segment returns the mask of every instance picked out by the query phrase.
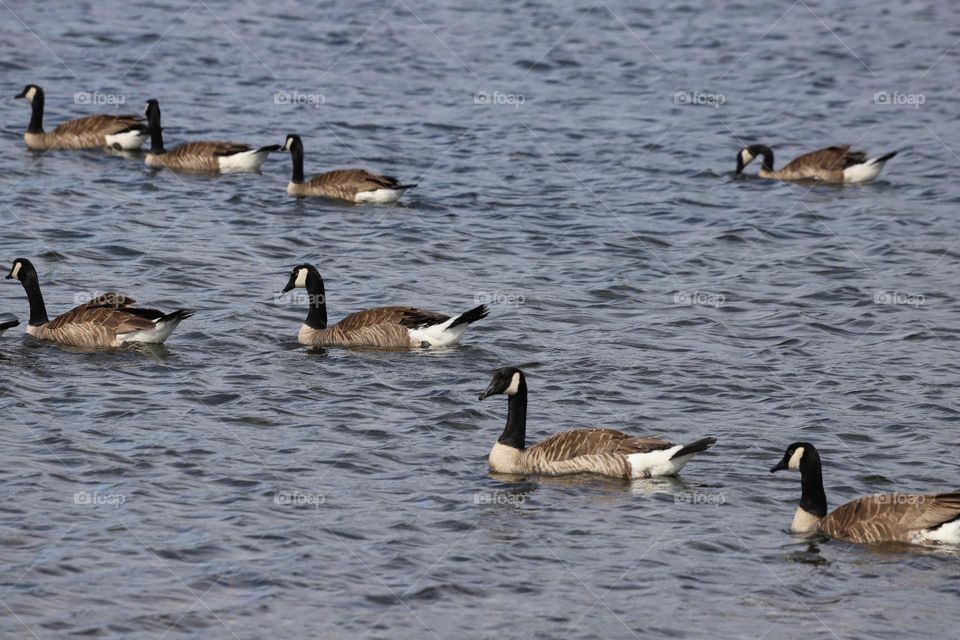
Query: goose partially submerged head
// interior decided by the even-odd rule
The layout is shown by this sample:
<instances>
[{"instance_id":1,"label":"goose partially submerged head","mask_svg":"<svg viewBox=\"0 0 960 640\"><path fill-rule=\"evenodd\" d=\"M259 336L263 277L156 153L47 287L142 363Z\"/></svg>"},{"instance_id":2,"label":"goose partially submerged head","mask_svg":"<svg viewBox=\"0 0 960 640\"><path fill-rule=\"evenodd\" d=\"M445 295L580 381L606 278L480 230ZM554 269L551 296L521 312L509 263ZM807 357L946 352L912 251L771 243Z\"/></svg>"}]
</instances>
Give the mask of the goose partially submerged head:
<instances>
[{"instance_id":1,"label":"goose partially submerged head","mask_svg":"<svg viewBox=\"0 0 960 640\"><path fill-rule=\"evenodd\" d=\"M758 156L763 156L763 161L762 170L773 172L774 157L772 150L768 147L764 145L751 145L739 150L737 157L737 166L735 175L739 176L748 165Z\"/></svg>"}]
</instances>

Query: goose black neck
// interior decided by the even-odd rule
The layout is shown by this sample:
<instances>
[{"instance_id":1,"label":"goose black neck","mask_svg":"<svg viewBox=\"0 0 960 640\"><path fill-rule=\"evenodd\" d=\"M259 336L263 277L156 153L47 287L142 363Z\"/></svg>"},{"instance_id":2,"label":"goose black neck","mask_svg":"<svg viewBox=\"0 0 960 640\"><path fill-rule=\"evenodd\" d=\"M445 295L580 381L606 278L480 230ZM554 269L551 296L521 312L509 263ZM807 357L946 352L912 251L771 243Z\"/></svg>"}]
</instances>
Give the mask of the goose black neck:
<instances>
[{"instance_id":1,"label":"goose black neck","mask_svg":"<svg viewBox=\"0 0 960 640\"><path fill-rule=\"evenodd\" d=\"M30 311L29 325L36 326L42 325L48 323L48 318L36 273L31 272L23 275L22 285L26 292L28 299Z\"/></svg>"},{"instance_id":2,"label":"goose black neck","mask_svg":"<svg viewBox=\"0 0 960 640\"><path fill-rule=\"evenodd\" d=\"M43 91L37 90L31 102L31 107L32 111L31 118L27 131L29 133L43 133L43 123L44 103L45 101Z\"/></svg>"},{"instance_id":3,"label":"goose black neck","mask_svg":"<svg viewBox=\"0 0 960 640\"><path fill-rule=\"evenodd\" d=\"M810 464L805 468L801 466L801 479L802 493L800 503L800 507L809 513L821 518L825 516L827 512L827 502L823 486L822 475L822 468L818 459L815 464Z\"/></svg>"},{"instance_id":4,"label":"goose black neck","mask_svg":"<svg viewBox=\"0 0 960 640\"><path fill-rule=\"evenodd\" d=\"M296 141L291 145L290 150L293 166L292 183L304 183L303 150L302 143Z\"/></svg>"},{"instance_id":5,"label":"goose black neck","mask_svg":"<svg viewBox=\"0 0 960 640\"><path fill-rule=\"evenodd\" d=\"M521 450L525 450L525 438L527 403L527 388L525 380L522 376L519 382L517 393L508 398L508 414L505 429L497 442Z\"/></svg>"},{"instance_id":6,"label":"goose black neck","mask_svg":"<svg viewBox=\"0 0 960 640\"><path fill-rule=\"evenodd\" d=\"M309 309L305 324L313 329L323 329L327 327L327 314L325 298L325 289L321 276L315 272L309 272L307 278L306 285L309 301Z\"/></svg>"},{"instance_id":7,"label":"goose black neck","mask_svg":"<svg viewBox=\"0 0 960 640\"><path fill-rule=\"evenodd\" d=\"M158 107L148 110L147 117L148 129L151 136L151 153L158 155L165 153L162 133L161 118Z\"/></svg>"},{"instance_id":8,"label":"goose black neck","mask_svg":"<svg viewBox=\"0 0 960 640\"><path fill-rule=\"evenodd\" d=\"M165 152L162 133L162 130L159 126L150 128L151 140L151 153L158 155L164 154Z\"/></svg>"},{"instance_id":9,"label":"goose black neck","mask_svg":"<svg viewBox=\"0 0 960 640\"><path fill-rule=\"evenodd\" d=\"M762 168L767 171L772 172L774 171L774 155L772 149L762 145L757 148L762 158Z\"/></svg>"}]
</instances>

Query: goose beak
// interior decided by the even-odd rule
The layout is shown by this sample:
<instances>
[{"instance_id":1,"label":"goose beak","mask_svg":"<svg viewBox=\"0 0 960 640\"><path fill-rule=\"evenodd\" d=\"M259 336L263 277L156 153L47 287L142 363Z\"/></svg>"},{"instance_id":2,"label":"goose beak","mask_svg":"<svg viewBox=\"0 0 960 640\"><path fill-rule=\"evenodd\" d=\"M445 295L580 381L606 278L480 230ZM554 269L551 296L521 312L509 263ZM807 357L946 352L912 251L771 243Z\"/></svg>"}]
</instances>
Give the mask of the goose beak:
<instances>
[{"instance_id":1,"label":"goose beak","mask_svg":"<svg viewBox=\"0 0 960 640\"><path fill-rule=\"evenodd\" d=\"M479 396L478 400L481 401L490 396L499 393L495 387L495 383L491 381L491 383Z\"/></svg>"},{"instance_id":2,"label":"goose beak","mask_svg":"<svg viewBox=\"0 0 960 640\"><path fill-rule=\"evenodd\" d=\"M281 290L281 294L284 294L290 291L295 288L295 278L291 277L285 287Z\"/></svg>"},{"instance_id":3,"label":"goose beak","mask_svg":"<svg viewBox=\"0 0 960 640\"><path fill-rule=\"evenodd\" d=\"M26 96L26 91L21 91L18 95L14 96L14 99L18 99L25 98Z\"/></svg>"},{"instance_id":4,"label":"goose beak","mask_svg":"<svg viewBox=\"0 0 960 640\"><path fill-rule=\"evenodd\" d=\"M787 460L781 460L778 464L771 468L770 471L772 473L782 470L789 469Z\"/></svg>"}]
</instances>

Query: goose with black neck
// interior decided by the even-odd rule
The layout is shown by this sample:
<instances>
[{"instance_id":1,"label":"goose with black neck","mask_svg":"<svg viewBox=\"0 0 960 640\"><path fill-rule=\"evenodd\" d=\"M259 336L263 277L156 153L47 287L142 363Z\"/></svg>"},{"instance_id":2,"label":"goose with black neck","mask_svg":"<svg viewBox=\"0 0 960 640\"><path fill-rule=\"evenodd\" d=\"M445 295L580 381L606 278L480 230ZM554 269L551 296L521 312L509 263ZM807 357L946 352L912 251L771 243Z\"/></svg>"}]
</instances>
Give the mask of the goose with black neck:
<instances>
[{"instance_id":1,"label":"goose with black neck","mask_svg":"<svg viewBox=\"0 0 960 640\"><path fill-rule=\"evenodd\" d=\"M654 436L632 436L617 430L602 428L574 429L558 433L530 447L526 448L527 384L523 371L514 367L505 367L495 371L489 385L478 399L482 400L493 395L507 395L508 412L505 428L489 454L488 460L491 471L508 474L563 475L581 473L591 473L615 478L632 479L677 475L693 456L710 448L717 440L711 437L702 438L687 445L678 445Z\"/></svg>"},{"instance_id":2,"label":"goose with black neck","mask_svg":"<svg viewBox=\"0 0 960 640\"><path fill-rule=\"evenodd\" d=\"M288 134L282 149L290 152L292 161L292 176L287 188L288 195L296 197L316 196L358 203L389 204L397 201L408 190L417 184L402 184L394 177L376 174L362 169L340 169L316 175L305 181L304 172L304 150L300 135Z\"/></svg>"},{"instance_id":3,"label":"goose with black neck","mask_svg":"<svg viewBox=\"0 0 960 640\"><path fill-rule=\"evenodd\" d=\"M339 346L393 349L401 349L450 346L456 344L471 324L487 316L489 310L483 304L454 317L445 314L407 306L393 306L368 309L348 315L332 326L328 326L325 286L319 271L312 264L301 264L292 270L287 283L281 293L287 293L296 289L305 289L307 293L308 314L298 333L298 340L301 344L313 346Z\"/></svg>"},{"instance_id":4,"label":"goose with black neck","mask_svg":"<svg viewBox=\"0 0 960 640\"><path fill-rule=\"evenodd\" d=\"M894 542L913 544L960 544L960 491L930 495L898 493L878 494L862 497L842 505L829 514L822 478L822 463L818 450L810 442L795 442L788 446L782 459L769 471L791 470L801 472L801 498L791 525L791 531L801 534L821 533L833 538L863 544Z\"/></svg>"}]
</instances>

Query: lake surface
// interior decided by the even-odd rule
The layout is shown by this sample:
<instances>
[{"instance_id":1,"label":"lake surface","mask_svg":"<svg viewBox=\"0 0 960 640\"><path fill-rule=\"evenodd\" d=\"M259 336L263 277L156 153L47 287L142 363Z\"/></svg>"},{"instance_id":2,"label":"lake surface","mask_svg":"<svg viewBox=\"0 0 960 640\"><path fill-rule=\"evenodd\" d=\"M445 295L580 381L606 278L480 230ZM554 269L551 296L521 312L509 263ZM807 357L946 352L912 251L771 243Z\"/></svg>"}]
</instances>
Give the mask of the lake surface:
<instances>
[{"instance_id":1,"label":"lake surface","mask_svg":"<svg viewBox=\"0 0 960 640\"><path fill-rule=\"evenodd\" d=\"M960 159L960 23L950 2L657 3L645 8L621 0L571 3L295 2L94 2L66 5L10 0L0 8L2 269L22 255L37 265L51 316L94 292L118 289L153 307L196 309L161 350L90 354L37 343L17 329L0 337L0 636L7 638L656 638L957 637L960 557L948 551L874 549L792 536L787 530L801 489L796 474L769 474L790 441L809 440L820 448L831 507L872 492L957 490L960 486L958 166ZM93 112L140 111L147 97L161 100L167 145L201 138L279 145L289 131L304 136L307 174L355 165L421 183L395 208L288 199L289 160L283 153L268 158L261 174L213 178L147 171L140 160L96 152L29 153L22 144L29 106L11 98L29 82L46 89L46 126ZM690 463L679 480L522 479L490 476L485 459L506 418L504 398L476 402L495 367L522 366L530 387L528 436L532 442L564 428L601 425L682 442L713 434L719 444ZM293 265L314 262L325 276L331 317L383 304L410 304L454 314L489 301L492 315L469 330L459 347L434 352L309 351L295 342L306 308L278 295ZM842 189L732 178L738 149L755 141L774 147L778 165L805 151L847 142L875 154L900 150L877 183ZM0 312L28 316L23 288L6 281Z\"/></svg>"}]
</instances>

